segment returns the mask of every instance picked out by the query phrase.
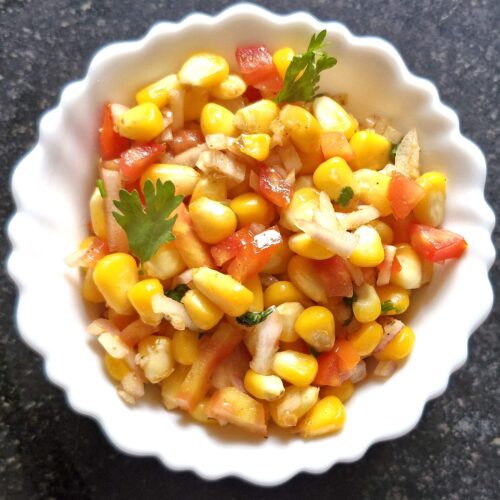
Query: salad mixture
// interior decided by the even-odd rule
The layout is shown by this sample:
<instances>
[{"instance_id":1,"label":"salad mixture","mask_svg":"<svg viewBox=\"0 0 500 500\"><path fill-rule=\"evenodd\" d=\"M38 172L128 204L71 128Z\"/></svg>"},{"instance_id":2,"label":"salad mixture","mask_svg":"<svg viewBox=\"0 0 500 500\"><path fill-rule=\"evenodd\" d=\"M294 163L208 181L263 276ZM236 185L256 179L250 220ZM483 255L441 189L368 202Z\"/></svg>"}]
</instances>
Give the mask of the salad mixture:
<instances>
[{"instance_id":1,"label":"salad mixture","mask_svg":"<svg viewBox=\"0 0 500 500\"><path fill-rule=\"evenodd\" d=\"M384 119L373 115L361 123L345 109L348 96L319 93L320 73L337 64L324 48L325 30L312 37L306 51L298 55L288 46L271 53L265 45L237 47L233 73L223 56L202 52L192 55L178 71L137 91L134 107L113 103L104 105L100 136L100 158L96 187L90 199L91 233L66 262L83 270L82 298L99 306L102 315L88 327L104 350L104 366L123 400L134 405L144 394L145 383L157 385L167 410L180 409L202 424L231 424L266 437L271 422L308 438L340 430L345 422L344 404L366 376L389 377L412 350L416 334L399 317L409 308L412 292L432 280L433 264L460 257L468 245L462 237L440 227L444 216L446 177L438 171L420 172L417 131L399 132Z\"/></svg>"}]
</instances>

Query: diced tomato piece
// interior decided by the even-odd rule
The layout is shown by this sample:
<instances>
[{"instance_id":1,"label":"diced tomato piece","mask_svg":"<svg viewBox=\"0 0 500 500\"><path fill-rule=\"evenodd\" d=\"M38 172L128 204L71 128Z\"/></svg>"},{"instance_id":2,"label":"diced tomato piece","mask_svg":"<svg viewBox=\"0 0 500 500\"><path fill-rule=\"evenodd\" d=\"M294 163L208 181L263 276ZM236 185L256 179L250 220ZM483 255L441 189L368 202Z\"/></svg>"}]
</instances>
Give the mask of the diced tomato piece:
<instances>
[{"instance_id":1,"label":"diced tomato piece","mask_svg":"<svg viewBox=\"0 0 500 500\"><path fill-rule=\"evenodd\" d=\"M392 273L396 274L400 272L402 268L401 264L397 256L395 256L393 260L393 261L391 269L391 275Z\"/></svg>"},{"instance_id":2,"label":"diced tomato piece","mask_svg":"<svg viewBox=\"0 0 500 500\"><path fill-rule=\"evenodd\" d=\"M150 336L158 331L158 328L144 323L139 318L134 321L130 322L127 326L123 328L119 335L122 340L130 346L135 346L142 340ZM130 318L127 315L126 318Z\"/></svg>"},{"instance_id":3,"label":"diced tomato piece","mask_svg":"<svg viewBox=\"0 0 500 500\"><path fill-rule=\"evenodd\" d=\"M177 218L172 230L175 237L174 243L186 265L191 268L204 267L214 268L215 264L212 258L208 245L200 240L195 230L190 216L184 204L182 202L176 210Z\"/></svg>"},{"instance_id":4,"label":"diced tomato piece","mask_svg":"<svg viewBox=\"0 0 500 500\"><path fill-rule=\"evenodd\" d=\"M271 79L276 75L278 75L277 70L273 62L271 53L269 51L263 44L259 46L252 46L238 47L236 50L236 58L242 77L248 85L255 85Z\"/></svg>"},{"instance_id":5,"label":"diced tomato piece","mask_svg":"<svg viewBox=\"0 0 500 500\"><path fill-rule=\"evenodd\" d=\"M216 369L241 341L243 337L242 331L226 323L221 323L212 336L200 345L198 355L181 386L177 395L177 400L180 407L188 411L193 411L198 402L205 396L210 387L210 378Z\"/></svg>"},{"instance_id":6,"label":"diced tomato piece","mask_svg":"<svg viewBox=\"0 0 500 500\"><path fill-rule=\"evenodd\" d=\"M112 322L119 330L123 330L129 325L137 319L137 315L136 314L130 315L112 314L114 315L110 318Z\"/></svg>"},{"instance_id":7,"label":"diced tomato piece","mask_svg":"<svg viewBox=\"0 0 500 500\"><path fill-rule=\"evenodd\" d=\"M211 247L211 254L218 266L221 266L236 256L241 248L246 245L251 243L255 234L249 227L244 227L233 234L224 240Z\"/></svg>"},{"instance_id":8,"label":"diced tomato piece","mask_svg":"<svg viewBox=\"0 0 500 500\"><path fill-rule=\"evenodd\" d=\"M124 188L129 192L133 192L131 191L136 190L143 205L145 205L145 198L141 188L140 179L138 179L132 183L128 183L124 185Z\"/></svg>"},{"instance_id":9,"label":"diced tomato piece","mask_svg":"<svg viewBox=\"0 0 500 500\"><path fill-rule=\"evenodd\" d=\"M167 142L172 152L172 154L177 155L189 149L205 142L204 137L198 124L193 123L186 127L173 133L173 139Z\"/></svg>"},{"instance_id":10,"label":"diced tomato piece","mask_svg":"<svg viewBox=\"0 0 500 500\"><path fill-rule=\"evenodd\" d=\"M397 219L391 215L381 219L390 226L393 232L393 244L405 243L409 243L410 239L410 226L414 223L414 219L411 213L410 215L402 219Z\"/></svg>"},{"instance_id":11,"label":"diced tomato piece","mask_svg":"<svg viewBox=\"0 0 500 500\"><path fill-rule=\"evenodd\" d=\"M274 75L260 82L255 84L255 86L264 96L268 97L269 93L275 95L281 90L283 86L283 82L276 70Z\"/></svg>"},{"instance_id":12,"label":"diced tomato piece","mask_svg":"<svg viewBox=\"0 0 500 500\"><path fill-rule=\"evenodd\" d=\"M127 182L133 182L140 178L145 169L160 159L160 158L165 152L166 148L165 144L149 143L130 148L122 153L120 159L120 170L122 174Z\"/></svg>"},{"instance_id":13,"label":"diced tomato piece","mask_svg":"<svg viewBox=\"0 0 500 500\"><path fill-rule=\"evenodd\" d=\"M114 129L113 120L110 105L108 104L103 106L103 115L101 127L99 133L101 158L104 160L111 160L119 157L123 151L129 148L130 142L127 138L121 137Z\"/></svg>"},{"instance_id":14,"label":"diced tomato piece","mask_svg":"<svg viewBox=\"0 0 500 500\"><path fill-rule=\"evenodd\" d=\"M225 387L216 391L211 397L206 407L206 413L208 417L215 418L222 425L230 423L253 433L263 436L267 436L267 428L264 407L262 403L234 387Z\"/></svg>"},{"instance_id":15,"label":"diced tomato piece","mask_svg":"<svg viewBox=\"0 0 500 500\"><path fill-rule=\"evenodd\" d=\"M246 90L244 94L244 97L249 101L247 102L252 103L258 101L262 99L262 95L260 91L256 88L252 86L249 85Z\"/></svg>"},{"instance_id":16,"label":"diced tomato piece","mask_svg":"<svg viewBox=\"0 0 500 500\"><path fill-rule=\"evenodd\" d=\"M348 162L354 159L354 152L349 142L344 134L340 132L330 132L321 134L321 149L326 160L333 157L340 157Z\"/></svg>"},{"instance_id":17,"label":"diced tomato piece","mask_svg":"<svg viewBox=\"0 0 500 500\"><path fill-rule=\"evenodd\" d=\"M346 375L359 363L360 358L355 349L350 342L344 339L338 338L335 342L334 347L329 351L321 354L318 358L318 371L313 384L319 385L340 386Z\"/></svg>"},{"instance_id":18,"label":"diced tomato piece","mask_svg":"<svg viewBox=\"0 0 500 500\"><path fill-rule=\"evenodd\" d=\"M388 199L390 203L393 215L397 219L403 219L409 215L413 209L425 195L425 190L418 183L404 175L395 171L389 184L388 193Z\"/></svg>"},{"instance_id":19,"label":"diced tomato piece","mask_svg":"<svg viewBox=\"0 0 500 500\"><path fill-rule=\"evenodd\" d=\"M450 259L456 259L460 257L468 246L465 239L460 235L454 232L421 224L413 224L410 229L411 245L422 257L431 262L441 262Z\"/></svg>"},{"instance_id":20,"label":"diced tomato piece","mask_svg":"<svg viewBox=\"0 0 500 500\"><path fill-rule=\"evenodd\" d=\"M232 277L241 282L261 272L271 257L275 254L283 240L277 227L272 227L267 230L254 236L252 242L243 246L239 251L234 259L229 264L227 271Z\"/></svg>"},{"instance_id":21,"label":"diced tomato piece","mask_svg":"<svg viewBox=\"0 0 500 500\"><path fill-rule=\"evenodd\" d=\"M344 259L338 256L335 256L325 260L314 261L314 266L323 283L328 298L329 297L352 297L353 293L353 287L351 275Z\"/></svg>"},{"instance_id":22,"label":"diced tomato piece","mask_svg":"<svg viewBox=\"0 0 500 500\"><path fill-rule=\"evenodd\" d=\"M284 342L280 341L280 349L283 350L289 350L302 353L304 354L308 354L312 353L308 345L302 338L298 338L297 340L290 342Z\"/></svg>"},{"instance_id":23,"label":"diced tomato piece","mask_svg":"<svg viewBox=\"0 0 500 500\"><path fill-rule=\"evenodd\" d=\"M89 242L85 249L85 253L80 257L79 262L79 266L85 267L94 268L99 260L108 254L109 250L106 242L102 240L96 236L89 237Z\"/></svg>"},{"instance_id":24,"label":"diced tomato piece","mask_svg":"<svg viewBox=\"0 0 500 500\"><path fill-rule=\"evenodd\" d=\"M271 202L280 208L284 208L289 205L293 192L293 188L290 182L287 181L276 168L262 165L260 168L259 179L259 190L261 194Z\"/></svg>"}]
</instances>

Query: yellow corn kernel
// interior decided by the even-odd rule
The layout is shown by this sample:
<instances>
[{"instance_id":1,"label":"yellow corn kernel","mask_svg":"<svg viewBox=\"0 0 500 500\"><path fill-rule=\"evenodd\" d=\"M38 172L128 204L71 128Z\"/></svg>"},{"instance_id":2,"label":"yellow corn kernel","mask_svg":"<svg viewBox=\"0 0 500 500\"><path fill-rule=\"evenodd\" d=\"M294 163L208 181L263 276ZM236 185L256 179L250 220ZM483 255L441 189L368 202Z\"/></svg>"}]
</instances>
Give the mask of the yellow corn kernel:
<instances>
[{"instance_id":1,"label":"yellow corn kernel","mask_svg":"<svg viewBox=\"0 0 500 500\"><path fill-rule=\"evenodd\" d=\"M138 282L138 268L135 260L131 255L123 253L112 253L99 260L93 272L94 281L98 289L105 299L107 304L119 314L128 315L133 313L134 309L128 298L128 290Z\"/></svg>"},{"instance_id":2,"label":"yellow corn kernel","mask_svg":"<svg viewBox=\"0 0 500 500\"><path fill-rule=\"evenodd\" d=\"M322 306L311 306L304 310L298 318L295 324L295 331L303 340L319 352L327 351L332 348L335 340L335 326L334 317L330 310Z\"/></svg>"},{"instance_id":3,"label":"yellow corn kernel","mask_svg":"<svg viewBox=\"0 0 500 500\"><path fill-rule=\"evenodd\" d=\"M287 104L282 109L280 113L280 119L295 146L305 153L310 153L315 151L319 148L320 144L321 129L319 124L314 116L301 106Z\"/></svg>"},{"instance_id":4,"label":"yellow corn kernel","mask_svg":"<svg viewBox=\"0 0 500 500\"><path fill-rule=\"evenodd\" d=\"M101 195L97 186L94 190L89 203L90 214L92 229L95 235L101 239L106 241L106 222L104 206L104 200Z\"/></svg>"},{"instance_id":5,"label":"yellow corn kernel","mask_svg":"<svg viewBox=\"0 0 500 500\"><path fill-rule=\"evenodd\" d=\"M238 140L239 148L241 152L259 161L263 161L269 157L271 138L268 134L242 134Z\"/></svg>"},{"instance_id":6,"label":"yellow corn kernel","mask_svg":"<svg viewBox=\"0 0 500 500\"><path fill-rule=\"evenodd\" d=\"M279 427L294 427L302 416L306 414L314 405L318 398L319 388L314 386L300 387L288 386L285 390L284 395L280 399L270 403L270 412L273 420Z\"/></svg>"},{"instance_id":7,"label":"yellow corn kernel","mask_svg":"<svg viewBox=\"0 0 500 500\"><path fill-rule=\"evenodd\" d=\"M406 244L398 244L396 252L396 256L402 268L397 272L391 272L391 284L401 287L408 290L419 288L421 286L422 278L422 263L418 255L410 245Z\"/></svg>"},{"instance_id":8,"label":"yellow corn kernel","mask_svg":"<svg viewBox=\"0 0 500 500\"><path fill-rule=\"evenodd\" d=\"M274 218L275 214L274 208L267 200L257 193L245 193L234 198L230 203L230 207L234 212L238 219L238 227L248 226L253 223L263 224L268 227Z\"/></svg>"},{"instance_id":9,"label":"yellow corn kernel","mask_svg":"<svg viewBox=\"0 0 500 500\"><path fill-rule=\"evenodd\" d=\"M108 374L113 380L120 381L129 373L130 373L130 369L126 362L122 359L114 358L106 352L104 358L104 365L106 370Z\"/></svg>"},{"instance_id":10,"label":"yellow corn kernel","mask_svg":"<svg viewBox=\"0 0 500 500\"><path fill-rule=\"evenodd\" d=\"M170 102L170 92L173 90L180 90L181 86L179 82L176 74L170 74L160 80L153 83L140 90L135 96L137 104L143 104L149 102L153 103L159 107L157 108L163 108Z\"/></svg>"},{"instance_id":11,"label":"yellow corn kernel","mask_svg":"<svg viewBox=\"0 0 500 500\"><path fill-rule=\"evenodd\" d=\"M173 335L172 340L172 352L174 360L182 365L192 365L197 357L198 355L198 333L190 330L176 330Z\"/></svg>"},{"instance_id":12,"label":"yellow corn kernel","mask_svg":"<svg viewBox=\"0 0 500 500\"><path fill-rule=\"evenodd\" d=\"M259 312L263 311L264 307L264 295L260 278L258 274L252 276L243 282L243 285L252 292L254 297L253 302L249 308L249 311L255 312Z\"/></svg>"},{"instance_id":13,"label":"yellow corn kernel","mask_svg":"<svg viewBox=\"0 0 500 500\"><path fill-rule=\"evenodd\" d=\"M119 134L124 137L143 142L150 141L161 133L164 127L163 122L163 117L157 105L151 102L146 102L129 109L123 113L118 117L116 126Z\"/></svg>"},{"instance_id":14,"label":"yellow corn kernel","mask_svg":"<svg viewBox=\"0 0 500 500\"><path fill-rule=\"evenodd\" d=\"M317 360L314 356L294 351L279 351L274 355L272 367L274 373L291 384L298 387L305 387L311 384L316 376L318 368Z\"/></svg>"},{"instance_id":15,"label":"yellow corn kernel","mask_svg":"<svg viewBox=\"0 0 500 500\"><path fill-rule=\"evenodd\" d=\"M344 159L337 157L333 157L322 163L315 171L313 177L314 184L318 190L326 192L332 201L338 201L338 200L344 188L351 188L354 193L355 189L355 179L352 171Z\"/></svg>"},{"instance_id":16,"label":"yellow corn kernel","mask_svg":"<svg viewBox=\"0 0 500 500\"><path fill-rule=\"evenodd\" d=\"M155 313L152 308L152 297L155 295L164 293L163 287L159 280L155 278L151 278L140 281L130 288L128 292L128 296L129 300L137 312L144 323L155 326L161 322L163 315L158 313Z\"/></svg>"},{"instance_id":17,"label":"yellow corn kernel","mask_svg":"<svg viewBox=\"0 0 500 500\"><path fill-rule=\"evenodd\" d=\"M376 171L367 169L361 169L354 172L354 176L356 185L356 189L355 194L357 194L361 203L372 205L379 211L381 216L388 216L392 211L390 203L388 199L388 190L391 177Z\"/></svg>"},{"instance_id":18,"label":"yellow corn kernel","mask_svg":"<svg viewBox=\"0 0 500 500\"><path fill-rule=\"evenodd\" d=\"M313 188L302 188L296 191L295 190L289 205L281 212L280 223L283 227L292 231L301 231L295 224L294 219L301 219L309 221L313 221L314 214L319 208L319 192Z\"/></svg>"},{"instance_id":19,"label":"yellow corn kernel","mask_svg":"<svg viewBox=\"0 0 500 500\"><path fill-rule=\"evenodd\" d=\"M327 396L316 403L299 422L295 430L306 438L318 436L338 431L344 426L345 420L345 409L341 400L335 396Z\"/></svg>"},{"instance_id":20,"label":"yellow corn kernel","mask_svg":"<svg viewBox=\"0 0 500 500\"><path fill-rule=\"evenodd\" d=\"M303 257L315 260L323 260L328 259L335 255L334 253L315 241L308 235L304 233L297 233L289 237L288 244L291 251Z\"/></svg>"},{"instance_id":21,"label":"yellow corn kernel","mask_svg":"<svg viewBox=\"0 0 500 500\"><path fill-rule=\"evenodd\" d=\"M234 74L230 74L227 78L217 85L211 88L210 91L211 95L217 99L224 100L229 100L237 98L241 96L245 93L247 86L243 79L239 76Z\"/></svg>"},{"instance_id":22,"label":"yellow corn kernel","mask_svg":"<svg viewBox=\"0 0 500 500\"><path fill-rule=\"evenodd\" d=\"M206 414L206 408L210 399L209 397L205 397L198 403L194 409L190 414L195 420L201 423L206 424L212 425L217 423L217 421Z\"/></svg>"},{"instance_id":23,"label":"yellow corn kernel","mask_svg":"<svg viewBox=\"0 0 500 500\"><path fill-rule=\"evenodd\" d=\"M146 276L160 279L161 280L167 280L179 274L186 269L186 265L184 262L175 246L174 242L167 242L169 243L162 244L150 260L143 264L143 269Z\"/></svg>"},{"instance_id":24,"label":"yellow corn kernel","mask_svg":"<svg viewBox=\"0 0 500 500\"><path fill-rule=\"evenodd\" d=\"M189 87L185 90L184 103L184 121L188 121L199 120L204 106L208 103L209 99L209 92L205 89L197 87Z\"/></svg>"},{"instance_id":25,"label":"yellow corn kernel","mask_svg":"<svg viewBox=\"0 0 500 500\"><path fill-rule=\"evenodd\" d=\"M382 242L385 245L392 245L394 238L393 230L389 225L382 221L377 219L377 220L369 222L368 225L374 228L378 232Z\"/></svg>"},{"instance_id":26,"label":"yellow corn kernel","mask_svg":"<svg viewBox=\"0 0 500 500\"><path fill-rule=\"evenodd\" d=\"M202 293L197 290L189 290L184 296L181 301L184 305L188 314L198 328L202 330L209 330L218 324L224 315L223 311Z\"/></svg>"},{"instance_id":27,"label":"yellow corn kernel","mask_svg":"<svg viewBox=\"0 0 500 500\"><path fill-rule=\"evenodd\" d=\"M164 405L169 411L178 407L177 400L177 394L181 385L190 369L190 366L181 365L177 365L171 374L161 382L161 397Z\"/></svg>"},{"instance_id":28,"label":"yellow corn kernel","mask_svg":"<svg viewBox=\"0 0 500 500\"><path fill-rule=\"evenodd\" d=\"M262 271L263 274L275 274L277 275L286 273L288 263L291 258L294 254L290 249L288 245L288 239L282 235L283 239L278 248L276 252L274 253L266 264Z\"/></svg>"},{"instance_id":29,"label":"yellow corn kernel","mask_svg":"<svg viewBox=\"0 0 500 500\"><path fill-rule=\"evenodd\" d=\"M271 401L278 399L282 396L285 390L282 380L275 375L264 375L257 373L250 369L246 373L244 379L244 386L248 393L257 398L262 400Z\"/></svg>"},{"instance_id":30,"label":"yellow corn kernel","mask_svg":"<svg viewBox=\"0 0 500 500\"><path fill-rule=\"evenodd\" d=\"M360 357L365 357L370 355L377 346L382 338L383 334L383 329L381 325L374 321L373 321L362 324L361 327L355 332L349 334L348 339L357 352Z\"/></svg>"},{"instance_id":31,"label":"yellow corn kernel","mask_svg":"<svg viewBox=\"0 0 500 500\"><path fill-rule=\"evenodd\" d=\"M82 296L87 302L96 303L102 303L106 301L103 296L96 286L94 281L92 268L86 268L85 271L84 277L82 285Z\"/></svg>"},{"instance_id":32,"label":"yellow corn kernel","mask_svg":"<svg viewBox=\"0 0 500 500\"><path fill-rule=\"evenodd\" d=\"M309 298L315 302L322 303L326 303L327 301L326 293L324 287L318 278L312 261L300 256L296 255L290 259L287 267L288 275L293 284Z\"/></svg>"},{"instance_id":33,"label":"yellow corn kernel","mask_svg":"<svg viewBox=\"0 0 500 500\"><path fill-rule=\"evenodd\" d=\"M284 47L274 52L273 57L272 55L273 62L282 80L284 80L287 70L292 60L295 55L295 51L289 47Z\"/></svg>"},{"instance_id":34,"label":"yellow corn kernel","mask_svg":"<svg viewBox=\"0 0 500 500\"><path fill-rule=\"evenodd\" d=\"M381 239L379 234L372 226L364 225L356 229L353 233L359 237L357 245L348 260L353 264L359 267L373 267L378 265L384 261L384 251Z\"/></svg>"},{"instance_id":35,"label":"yellow corn kernel","mask_svg":"<svg viewBox=\"0 0 500 500\"><path fill-rule=\"evenodd\" d=\"M381 313L381 302L374 287L365 282L361 285L355 288L356 298L352 305L353 314L358 322L362 323L368 323L373 321L379 317Z\"/></svg>"},{"instance_id":36,"label":"yellow corn kernel","mask_svg":"<svg viewBox=\"0 0 500 500\"><path fill-rule=\"evenodd\" d=\"M413 210L413 214L418 222L435 227L442 224L444 216L446 189L446 176L439 172L427 172L419 177L416 182L424 189L425 194L421 201L416 206Z\"/></svg>"},{"instance_id":37,"label":"yellow corn kernel","mask_svg":"<svg viewBox=\"0 0 500 500\"><path fill-rule=\"evenodd\" d=\"M380 299L382 306L384 315L394 315L401 314L407 310L410 302L409 293L406 289L391 284L383 286L377 288L377 293Z\"/></svg>"},{"instance_id":38,"label":"yellow corn kernel","mask_svg":"<svg viewBox=\"0 0 500 500\"><path fill-rule=\"evenodd\" d=\"M374 354L375 358L381 361L392 360L396 361L404 359L411 353L415 340L415 335L412 329L405 325L398 334L380 351Z\"/></svg>"},{"instance_id":39,"label":"yellow corn kernel","mask_svg":"<svg viewBox=\"0 0 500 500\"><path fill-rule=\"evenodd\" d=\"M355 387L353 382L348 379L339 386L334 387L332 386L324 386L320 388L320 397L324 398L328 396L334 396L338 398L342 403L346 403L350 399L354 392Z\"/></svg>"},{"instance_id":40,"label":"yellow corn kernel","mask_svg":"<svg viewBox=\"0 0 500 500\"><path fill-rule=\"evenodd\" d=\"M241 131L248 134L259 134L261 133L270 135L272 133L271 128L271 123L279 116L279 107L272 101L264 99L241 108L235 114L234 124Z\"/></svg>"},{"instance_id":41,"label":"yellow corn kernel","mask_svg":"<svg viewBox=\"0 0 500 500\"><path fill-rule=\"evenodd\" d=\"M217 201L222 201L227 199L227 187L224 180L205 176L200 178L195 187L191 197L191 203L203 197L205 197Z\"/></svg>"},{"instance_id":42,"label":"yellow corn kernel","mask_svg":"<svg viewBox=\"0 0 500 500\"><path fill-rule=\"evenodd\" d=\"M298 153L302 163L302 167L300 171L301 175L313 174L317 167L325 160L324 156L320 147L312 152L305 153L299 150Z\"/></svg>"},{"instance_id":43,"label":"yellow corn kernel","mask_svg":"<svg viewBox=\"0 0 500 500\"><path fill-rule=\"evenodd\" d=\"M280 336L280 342L293 342L300 339L295 330L295 323L300 315L304 310L304 306L299 302L286 302L278 305L276 309L282 320L282 330Z\"/></svg>"},{"instance_id":44,"label":"yellow corn kernel","mask_svg":"<svg viewBox=\"0 0 500 500\"><path fill-rule=\"evenodd\" d=\"M175 194L178 195L188 196L192 194L197 183L201 175L192 167L180 165L156 163L152 165L145 170L141 177L141 189L144 190L144 185L147 180L150 180L156 188L157 180L161 180L161 182L171 181L175 187Z\"/></svg>"},{"instance_id":45,"label":"yellow corn kernel","mask_svg":"<svg viewBox=\"0 0 500 500\"><path fill-rule=\"evenodd\" d=\"M249 307L253 304L253 293L236 280L230 276L206 267L202 267L193 271L193 280L196 288L209 298L226 314L233 317L237 317L248 311Z\"/></svg>"},{"instance_id":46,"label":"yellow corn kernel","mask_svg":"<svg viewBox=\"0 0 500 500\"><path fill-rule=\"evenodd\" d=\"M152 383L156 383L160 382L171 374L174 370L174 360L172 354L171 340L167 337L156 335L152 335L142 340L138 343L138 364L143 370L145 378Z\"/></svg>"},{"instance_id":47,"label":"yellow corn kernel","mask_svg":"<svg viewBox=\"0 0 500 500\"><path fill-rule=\"evenodd\" d=\"M350 140L350 145L353 150L355 157L350 163L355 170L361 169L365 169L379 170L390 162L390 154L392 147L390 141L383 136L373 131L367 130L363 130L355 133Z\"/></svg>"},{"instance_id":48,"label":"yellow corn kernel","mask_svg":"<svg viewBox=\"0 0 500 500\"><path fill-rule=\"evenodd\" d=\"M237 224L237 218L232 209L219 202L204 197L190 203L189 208L189 212L196 232L202 241L211 244L215 244L230 236L236 230Z\"/></svg>"},{"instance_id":49,"label":"yellow corn kernel","mask_svg":"<svg viewBox=\"0 0 500 500\"><path fill-rule=\"evenodd\" d=\"M265 309L273 305L277 306L286 302L299 302L303 304L307 304L308 300L302 292L290 281L278 281L273 283L268 287L266 289L264 293L264 301Z\"/></svg>"},{"instance_id":50,"label":"yellow corn kernel","mask_svg":"<svg viewBox=\"0 0 500 500\"><path fill-rule=\"evenodd\" d=\"M178 77L181 84L197 87L210 88L219 84L227 78L229 74L229 67L227 61L221 56L209 53L202 52L193 55L185 62L178 73Z\"/></svg>"},{"instance_id":51,"label":"yellow corn kernel","mask_svg":"<svg viewBox=\"0 0 500 500\"><path fill-rule=\"evenodd\" d=\"M200 124L202 131L205 136L211 134L217 134L217 133L232 137L237 135L237 130L233 123L235 115L226 108L217 104L209 102L203 107L200 118Z\"/></svg>"},{"instance_id":52,"label":"yellow corn kernel","mask_svg":"<svg viewBox=\"0 0 500 500\"><path fill-rule=\"evenodd\" d=\"M313 112L319 123L323 132L342 132L349 140L358 128L358 121L344 109L339 103L327 96L321 96L323 97L316 98L313 104Z\"/></svg>"}]
</instances>

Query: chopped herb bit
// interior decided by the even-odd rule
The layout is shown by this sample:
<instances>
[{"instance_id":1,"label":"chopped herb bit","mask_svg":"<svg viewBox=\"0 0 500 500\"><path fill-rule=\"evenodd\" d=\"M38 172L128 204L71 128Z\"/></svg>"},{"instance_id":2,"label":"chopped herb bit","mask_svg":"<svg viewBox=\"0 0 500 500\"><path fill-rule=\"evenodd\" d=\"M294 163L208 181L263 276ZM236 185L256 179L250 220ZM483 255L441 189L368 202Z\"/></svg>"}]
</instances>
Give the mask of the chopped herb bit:
<instances>
[{"instance_id":1,"label":"chopped herb bit","mask_svg":"<svg viewBox=\"0 0 500 500\"><path fill-rule=\"evenodd\" d=\"M341 192L337 201L341 206L346 207L349 203L354 195L354 191L353 190L350 186L345 186L347 187L342 188Z\"/></svg>"},{"instance_id":2,"label":"chopped herb bit","mask_svg":"<svg viewBox=\"0 0 500 500\"><path fill-rule=\"evenodd\" d=\"M398 144L393 144L391 149L390 156L392 162L396 161L395 160L395 157L399 146L399 142Z\"/></svg>"},{"instance_id":3,"label":"chopped herb bit","mask_svg":"<svg viewBox=\"0 0 500 500\"><path fill-rule=\"evenodd\" d=\"M183 195L174 196L175 190L174 184L170 181L163 183L158 179L156 185L156 189L150 180L146 181L144 188L145 207L143 207L138 193L135 189L131 192L121 189L119 193L119 201L115 199L114 203L119 212L112 213L118 223L126 232L131 252L142 262L148 261L156 252L161 244L176 239L171 231L177 216L167 219L171 212L183 201Z\"/></svg>"},{"instance_id":4,"label":"chopped herb bit","mask_svg":"<svg viewBox=\"0 0 500 500\"><path fill-rule=\"evenodd\" d=\"M343 297L343 300L346 305L351 306L352 306L353 303L357 301L357 297L356 293L353 293L352 297Z\"/></svg>"},{"instance_id":5,"label":"chopped herb bit","mask_svg":"<svg viewBox=\"0 0 500 500\"><path fill-rule=\"evenodd\" d=\"M328 69L334 66L338 62L335 58L328 55L323 49L324 42L327 32L323 29L320 33L313 35L310 41L306 52L293 57L285 75L283 88L275 99L276 103L285 102L293 102L300 101L309 102L318 96L319 83L321 71Z\"/></svg>"},{"instance_id":6,"label":"chopped herb bit","mask_svg":"<svg viewBox=\"0 0 500 500\"><path fill-rule=\"evenodd\" d=\"M246 326L253 326L265 320L269 316L276 310L276 306L272 306L261 312L251 312L249 311L237 317L236 320L239 324Z\"/></svg>"},{"instance_id":7,"label":"chopped herb bit","mask_svg":"<svg viewBox=\"0 0 500 500\"><path fill-rule=\"evenodd\" d=\"M105 198L107 195L105 188L104 183L102 179L97 179L96 184L97 187L102 198Z\"/></svg>"},{"instance_id":8,"label":"chopped herb bit","mask_svg":"<svg viewBox=\"0 0 500 500\"><path fill-rule=\"evenodd\" d=\"M388 300L381 303L381 314L385 314L391 311L396 311L394 312L399 313L399 309L398 308L394 306L393 302L390 300Z\"/></svg>"},{"instance_id":9,"label":"chopped herb bit","mask_svg":"<svg viewBox=\"0 0 500 500\"><path fill-rule=\"evenodd\" d=\"M164 294L168 297L179 302L180 302L189 289L189 287L185 284L180 284L175 287L175 288L168 291Z\"/></svg>"}]
</instances>

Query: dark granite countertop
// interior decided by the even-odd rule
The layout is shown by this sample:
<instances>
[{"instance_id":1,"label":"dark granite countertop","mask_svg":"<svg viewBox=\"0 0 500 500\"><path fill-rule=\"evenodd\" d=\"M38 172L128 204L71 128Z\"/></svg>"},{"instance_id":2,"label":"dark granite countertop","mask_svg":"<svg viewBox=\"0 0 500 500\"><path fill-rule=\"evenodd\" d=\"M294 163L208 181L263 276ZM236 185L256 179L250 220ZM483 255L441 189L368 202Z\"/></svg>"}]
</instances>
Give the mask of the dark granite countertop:
<instances>
[{"instance_id":1,"label":"dark granite countertop","mask_svg":"<svg viewBox=\"0 0 500 500\"><path fill-rule=\"evenodd\" d=\"M350 465L338 465L322 476L301 475L277 489L262 490L231 478L208 484L190 473L174 473L165 469L154 459L132 458L113 449L93 420L73 413L66 404L64 394L45 379L42 360L19 340L12 319L16 295L14 287L2 271L0 308L0 498L16 499L39 498L119 498L231 498L235 499L309 497L364 499L466 499L491 499L499 497L500 439L499 341L500 311L498 307L471 340L468 364L452 377L446 394L428 404L418 427L402 439L373 446L362 460ZM433 0L313 1L278 0L261 3L283 13L306 7L319 18L341 20L357 34L380 35L396 45L412 71L436 82L443 100L458 111L463 132L481 146L489 163L487 198L497 211L500 205L499 123L500 77L499 0ZM82 76L93 53L105 43L141 36L156 20L176 20L197 9L214 14L232 2L221 1L71 0L0 0L0 153L2 174L7 178L16 160L31 147L36 139L36 124L41 112L53 106L63 84ZM7 181L1 186L0 217L4 222L14 210ZM4 232L0 241L2 262L9 250ZM495 266L491 273L496 290L500 279L499 267ZM500 239L495 231L495 245Z\"/></svg>"}]
</instances>

